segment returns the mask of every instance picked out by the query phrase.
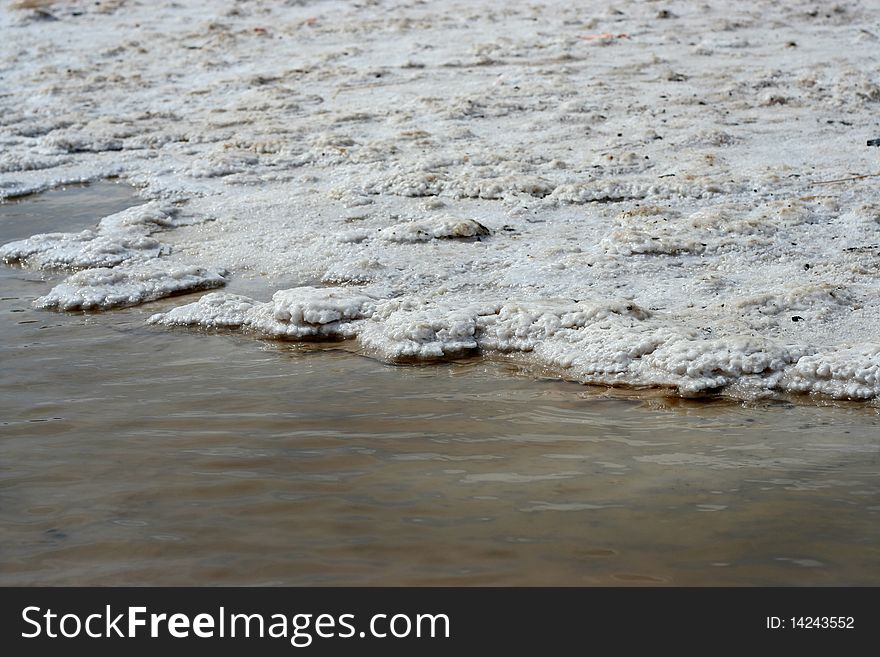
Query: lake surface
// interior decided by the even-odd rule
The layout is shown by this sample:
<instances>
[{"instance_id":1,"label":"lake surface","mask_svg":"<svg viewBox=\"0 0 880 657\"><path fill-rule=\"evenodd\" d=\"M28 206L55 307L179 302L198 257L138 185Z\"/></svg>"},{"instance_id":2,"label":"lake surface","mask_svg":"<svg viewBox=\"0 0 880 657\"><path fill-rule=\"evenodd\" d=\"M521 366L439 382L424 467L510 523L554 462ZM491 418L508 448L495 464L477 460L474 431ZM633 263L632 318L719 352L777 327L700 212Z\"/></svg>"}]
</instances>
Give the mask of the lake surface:
<instances>
[{"instance_id":1,"label":"lake surface","mask_svg":"<svg viewBox=\"0 0 880 657\"><path fill-rule=\"evenodd\" d=\"M30 308L58 277L0 265L0 585L96 584L173 585L855 585L880 583L880 421L876 409L858 405L700 403L615 392L535 378L506 365L477 360L421 367L388 365L350 353L344 343L309 346L262 342L240 335L164 329L143 324L148 314L191 300L195 295L102 314L56 313ZM52 230L80 230L136 202L129 187L106 182L0 204L0 243Z\"/></svg>"}]
</instances>

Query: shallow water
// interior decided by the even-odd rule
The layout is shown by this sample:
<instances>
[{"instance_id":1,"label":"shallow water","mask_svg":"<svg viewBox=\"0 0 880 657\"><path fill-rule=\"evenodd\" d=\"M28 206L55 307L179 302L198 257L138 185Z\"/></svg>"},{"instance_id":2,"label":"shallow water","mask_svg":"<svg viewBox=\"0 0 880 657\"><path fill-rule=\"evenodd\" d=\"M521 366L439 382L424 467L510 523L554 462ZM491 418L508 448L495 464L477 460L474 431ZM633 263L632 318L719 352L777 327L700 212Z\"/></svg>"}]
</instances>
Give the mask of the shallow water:
<instances>
[{"instance_id":1,"label":"shallow water","mask_svg":"<svg viewBox=\"0 0 880 657\"><path fill-rule=\"evenodd\" d=\"M308 347L257 342L241 336L160 329L143 324L149 312L180 303L180 299L100 314L64 314L32 310L29 302L51 286L41 273L2 267L0 311L0 584L498 584L676 584L681 585L880 584L880 421L875 410L858 406L744 405L638 399L559 382L535 380L500 364L472 361L426 367L395 367L351 354L340 344ZM48 230L79 230L134 202L127 187L105 183L0 205L0 242Z\"/></svg>"}]
</instances>

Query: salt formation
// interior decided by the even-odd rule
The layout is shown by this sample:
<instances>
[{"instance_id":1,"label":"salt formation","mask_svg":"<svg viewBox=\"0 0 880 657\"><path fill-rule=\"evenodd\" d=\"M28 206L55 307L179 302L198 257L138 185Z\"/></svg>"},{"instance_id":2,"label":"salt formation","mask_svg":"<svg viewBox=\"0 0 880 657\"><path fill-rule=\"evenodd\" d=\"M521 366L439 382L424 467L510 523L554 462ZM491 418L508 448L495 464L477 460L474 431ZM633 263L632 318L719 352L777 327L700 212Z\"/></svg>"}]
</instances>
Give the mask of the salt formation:
<instances>
[{"instance_id":1,"label":"salt formation","mask_svg":"<svg viewBox=\"0 0 880 657\"><path fill-rule=\"evenodd\" d=\"M390 227L386 232L386 240L398 242L420 242L435 239L469 238L489 235L490 231L480 223L469 219L460 220L452 218L440 218L442 219L410 222L400 224Z\"/></svg>"},{"instance_id":2,"label":"salt formation","mask_svg":"<svg viewBox=\"0 0 880 657\"><path fill-rule=\"evenodd\" d=\"M158 257L162 250L159 242L150 235L155 231L174 226L173 208L163 208L155 201L103 218L95 230L87 230L77 233L61 233L39 234L27 239L0 246L0 259L9 264L18 264L38 269L59 269L76 270L97 267L113 267L131 259L149 259Z\"/></svg>"},{"instance_id":3,"label":"salt formation","mask_svg":"<svg viewBox=\"0 0 880 657\"><path fill-rule=\"evenodd\" d=\"M216 293L206 295L194 303L176 308L167 313L152 316L148 321L173 326L200 326L208 328L227 327L247 327L262 336L289 339L349 337L356 333L351 323L372 313L375 302L372 298L344 288L318 288L308 286L275 292L271 302L261 303L240 295Z\"/></svg>"},{"instance_id":4,"label":"salt formation","mask_svg":"<svg viewBox=\"0 0 880 657\"><path fill-rule=\"evenodd\" d=\"M188 291L208 289L222 286L227 282L222 273L191 266L169 265L159 262L120 266L115 268L92 268L77 272L55 287L46 295L38 298L35 303L38 307L65 310L103 310L118 307L131 306Z\"/></svg>"},{"instance_id":5,"label":"salt formation","mask_svg":"<svg viewBox=\"0 0 880 657\"><path fill-rule=\"evenodd\" d=\"M103 218L95 230L87 230L77 233L56 233L42 234L0 246L0 257L4 262L39 269L73 270L78 271L35 302L38 307L66 310L92 310L131 306L183 292L214 288L227 283L223 271L210 271L200 267L163 263L159 258L168 251L152 234L180 224L174 220L176 209L153 201Z\"/></svg>"},{"instance_id":6,"label":"salt formation","mask_svg":"<svg viewBox=\"0 0 880 657\"><path fill-rule=\"evenodd\" d=\"M608 385L663 386L684 395L720 393L740 398L798 392L863 400L880 398L880 279L880 193L876 184L877 151L864 146L880 106L880 78L875 59L880 5L862 0L831 6L757 1L736 9L719 0L662 7L642 2L510 2L240 3L54 3L35 11L18 2L0 7L0 55L8 93L0 97L0 199L115 175L137 186L146 203L96 222L90 231L38 235L0 247L3 262L68 276L36 303L61 310L113 308L247 280L250 296L215 291L150 317L154 325L220 328L280 339L353 339L368 354L394 361L423 361L477 354L514 359L567 379Z\"/></svg>"}]
</instances>

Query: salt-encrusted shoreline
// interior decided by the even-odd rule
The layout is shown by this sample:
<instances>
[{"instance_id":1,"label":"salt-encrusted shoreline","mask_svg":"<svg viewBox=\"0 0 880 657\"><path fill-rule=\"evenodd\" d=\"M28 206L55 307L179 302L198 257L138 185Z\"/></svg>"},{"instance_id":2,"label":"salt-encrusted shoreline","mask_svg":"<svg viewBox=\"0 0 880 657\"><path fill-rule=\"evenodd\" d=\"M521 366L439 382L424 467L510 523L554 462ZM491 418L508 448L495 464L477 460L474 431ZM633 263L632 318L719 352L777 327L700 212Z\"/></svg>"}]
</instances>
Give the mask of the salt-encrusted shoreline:
<instances>
[{"instance_id":1,"label":"salt-encrusted shoreline","mask_svg":"<svg viewBox=\"0 0 880 657\"><path fill-rule=\"evenodd\" d=\"M0 247L5 262L72 273L37 303L48 308L97 309L141 303L179 292L217 287L239 275L266 281L259 299L218 292L151 318L154 324L236 328L258 335L288 339L355 338L363 351L393 360L431 360L470 353L512 353L568 379L601 384L670 386L686 396L719 392L736 397L803 392L857 400L880 397L880 198L875 179L880 151L864 146L880 129L880 8L864 1L810 4L693 2L547 3L227 3L66 2L33 9L0 8L0 199L113 175L137 184L146 204L96 221L94 230L37 236Z\"/></svg>"}]
</instances>

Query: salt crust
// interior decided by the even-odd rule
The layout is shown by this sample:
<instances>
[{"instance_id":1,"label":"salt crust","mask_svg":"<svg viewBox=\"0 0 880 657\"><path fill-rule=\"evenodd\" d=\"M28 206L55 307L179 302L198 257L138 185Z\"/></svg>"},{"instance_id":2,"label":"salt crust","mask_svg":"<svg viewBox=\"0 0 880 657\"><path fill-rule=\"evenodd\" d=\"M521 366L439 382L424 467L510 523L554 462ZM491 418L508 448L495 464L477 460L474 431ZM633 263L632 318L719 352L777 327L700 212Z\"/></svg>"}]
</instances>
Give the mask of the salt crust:
<instances>
[{"instance_id":1,"label":"salt crust","mask_svg":"<svg viewBox=\"0 0 880 657\"><path fill-rule=\"evenodd\" d=\"M839 398L869 399L880 394L880 345L819 354L801 347L780 345L762 338L707 339L697 333L670 329L649 312L625 300L597 303L556 300L500 304L476 304L458 310L411 301L373 299L346 287L305 287L277 291L270 302L259 302L244 296L225 293L209 293L195 302L149 317L150 324L212 328L241 328L258 336L289 339L356 338L365 350L392 361L432 360L474 353L518 353L528 360L555 368L571 378L594 384L669 386L686 395L697 395L739 384L740 394L770 392L816 392Z\"/></svg>"},{"instance_id":2,"label":"salt crust","mask_svg":"<svg viewBox=\"0 0 880 657\"><path fill-rule=\"evenodd\" d=\"M282 3L235 7L211 0L201 3L123 3L109 11L88 3L56 3L43 12L0 6L1 61L10 93L0 98L0 200L115 174L136 185L147 203L99 220L89 231L37 235L0 247L3 262L69 276L35 303L62 310L114 308L224 285L236 271L263 274L268 302L216 291L150 319L154 324L234 329L281 339L354 338L366 352L394 361L427 361L476 353L517 358L568 379L613 385L668 386L686 396L718 391L741 398L786 392L865 400L878 397L880 202L876 186L852 173L876 171L876 151L862 146L880 99L871 33L857 28L880 21L877 3L855 0L818 14L787 3L757 0L730 17L729 3L713 0L661 22L652 3L621 0L610 13L604 3L548 1L542 8L499 1L407 5ZM291 287L290 280L327 284Z\"/></svg>"}]
</instances>

